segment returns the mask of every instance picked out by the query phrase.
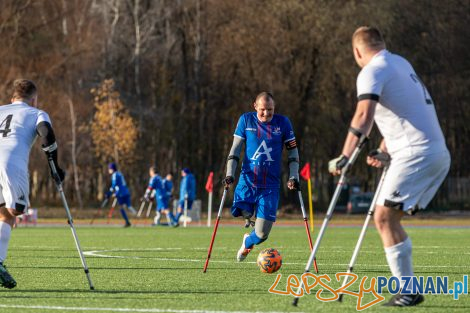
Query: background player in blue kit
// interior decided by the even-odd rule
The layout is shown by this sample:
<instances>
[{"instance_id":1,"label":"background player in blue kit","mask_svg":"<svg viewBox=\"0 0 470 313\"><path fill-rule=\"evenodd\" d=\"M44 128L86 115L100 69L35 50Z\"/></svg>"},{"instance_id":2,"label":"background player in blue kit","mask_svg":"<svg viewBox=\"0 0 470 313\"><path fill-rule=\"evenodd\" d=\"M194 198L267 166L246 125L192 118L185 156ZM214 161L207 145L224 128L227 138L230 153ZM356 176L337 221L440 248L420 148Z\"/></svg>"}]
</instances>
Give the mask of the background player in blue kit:
<instances>
[{"instance_id":1,"label":"background player in blue kit","mask_svg":"<svg viewBox=\"0 0 470 313\"><path fill-rule=\"evenodd\" d=\"M131 226L129 219L125 210L125 206L134 214L136 213L135 209L131 205L131 196L124 177L122 173L117 170L117 165L114 163L110 163L108 166L108 171L111 176L111 186L109 190L106 194L106 198L110 198L114 194L120 207L120 212L125 221L125 227Z\"/></svg>"},{"instance_id":2,"label":"background player in blue kit","mask_svg":"<svg viewBox=\"0 0 470 313\"><path fill-rule=\"evenodd\" d=\"M174 225L174 221L175 219L171 211L168 209L169 205L169 198L167 195L167 189L165 189L165 185L167 185L161 177L157 174L157 170L155 166L151 166L149 170L150 180L147 188L143 198L148 202L151 201L152 193L155 192L156 199L157 201L156 216L154 220L154 225L159 225L162 211L167 215L168 225Z\"/></svg>"},{"instance_id":3,"label":"background player in blue kit","mask_svg":"<svg viewBox=\"0 0 470 313\"><path fill-rule=\"evenodd\" d=\"M254 225L255 229L249 234L244 235L242 245L237 254L237 261L243 261L254 246L266 240L276 219L279 197L281 167L283 146L287 147L288 153L289 175L288 188L292 190L298 188L299 155L293 130L289 119L283 115L274 114L275 104L272 94L263 91L256 98L254 105L256 111L243 114L240 118L234 134L234 141L228 157L226 177L223 182L226 187L230 186L234 181L234 176L244 142L245 144L245 154L238 184L235 190L232 215L236 217L241 216L246 220L245 228L252 224L250 218L255 215L256 219Z\"/></svg>"},{"instance_id":4,"label":"background player in blue kit","mask_svg":"<svg viewBox=\"0 0 470 313\"><path fill-rule=\"evenodd\" d=\"M173 177L172 173L168 173L162 183L163 185L163 187L166 192L166 196L168 199L169 202L171 198L173 190Z\"/></svg>"},{"instance_id":5,"label":"background player in blue kit","mask_svg":"<svg viewBox=\"0 0 470 313\"><path fill-rule=\"evenodd\" d=\"M187 210L191 210L193 202L196 196L196 183L194 175L191 172L189 168L184 168L181 172L182 179L180 185L180 193L178 205L178 212L176 216L175 222L178 223L180 218L183 214L183 211L185 203L185 199L187 198Z\"/></svg>"},{"instance_id":6,"label":"background player in blue kit","mask_svg":"<svg viewBox=\"0 0 470 313\"><path fill-rule=\"evenodd\" d=\"M162 207L162 211L166 214L169 227L170 226L176 226L177 224L174 216L171 210L170 209L170 202L172 197L173 187L173 181L172 183L173 175L170 173L166 175L165 179L162 180L162 184L163 190L161 197Z\"/></svg>"}]
</instances>

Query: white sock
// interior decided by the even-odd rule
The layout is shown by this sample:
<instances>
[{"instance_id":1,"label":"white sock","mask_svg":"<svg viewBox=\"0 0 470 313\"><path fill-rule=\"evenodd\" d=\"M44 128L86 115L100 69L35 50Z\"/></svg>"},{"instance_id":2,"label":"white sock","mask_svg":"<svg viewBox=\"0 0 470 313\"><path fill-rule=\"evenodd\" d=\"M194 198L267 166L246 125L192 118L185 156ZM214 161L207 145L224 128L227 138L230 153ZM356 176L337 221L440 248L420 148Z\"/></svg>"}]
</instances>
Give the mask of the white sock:
<instances>
[{"instance_id":1,"label":"white sock","mask_svg":"<svg viewBox=\"0 0 470 313\"><path fill-rule=\"evenodd\" d=\"M173 220L171 219L170 214L166 214L166 218L168 223L168 225L172 225L173 224Z\"/></svg>"},{"instance_id":2,"label":"white sock","mask_svg":"<svg viewBox=\"0 0 470 313\"><path fill-rule=\"evenodd\" d=\"M391 271L392 275L400 279L404 276L414 276L413 268L412 263L412 243L409 237L402 242L390 247L384 248L386 254L386 258ZM403 287L403 280L400 285Z\"/></svg>"},{"instance_id":3,"label":"white sock","mask_svg":"<svg viewBox=\"0 0 470 313\"><path fill-rule=\"evenodd\" d=\"M161 213L160 212L156 212L156 215L154 219L154 224L159 224L160 222L161 217Z\"/></svg>"},{"instance_id":4,"label":"white sock","mask_svg":"<svg viewBox=\"0 0 470 313\"><path fill-rule=\"evenodd\" d=\"M2 221L0 221L0 262L4 262L7 256L8 246L11 235L11 226L8 224Z\"/></svg>"}]
</instances>

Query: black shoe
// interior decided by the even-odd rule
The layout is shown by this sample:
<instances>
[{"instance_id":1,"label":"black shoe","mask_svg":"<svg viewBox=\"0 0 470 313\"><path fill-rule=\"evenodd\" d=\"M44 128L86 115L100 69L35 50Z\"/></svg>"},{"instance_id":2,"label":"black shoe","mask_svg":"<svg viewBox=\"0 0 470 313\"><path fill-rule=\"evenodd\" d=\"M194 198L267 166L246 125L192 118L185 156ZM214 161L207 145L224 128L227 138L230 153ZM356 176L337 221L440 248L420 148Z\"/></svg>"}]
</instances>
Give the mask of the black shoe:
<instances>
[{"instance_id":1,"label":"black shoe","mask_svg":"<svg viewBox=\"0 0 470 313\"><path fill-rule=\"evenodd\" d=\"M424 299L423 295L419 294L397 294L391 298L389 302L384 304L383 306L395 306L402 307L411 306L415 306L423 302L425 300Z\"/></svg>"},{"instance_id":2,"label":"black shoe","mask_svg":"<svg viewBox=\"0 0 470 313\"><path fill-rule=\"evenodd\" d=\"M0 263L0 280L1 286L2 286L9 289L15 288L17 284L16 282L13 278L8 272L3 264L4 263Z\"/></svg>"},{"instance_id":3,"label":"black shoe","mask_svg":"<svg viewBox=\"0 0 470 313\"><path fill-rule=\"evenodd\" d=\"M130 223L126 223L124 226L125 228L130 227L131 227L132 224Z\"/></svg>"}]
</instances>

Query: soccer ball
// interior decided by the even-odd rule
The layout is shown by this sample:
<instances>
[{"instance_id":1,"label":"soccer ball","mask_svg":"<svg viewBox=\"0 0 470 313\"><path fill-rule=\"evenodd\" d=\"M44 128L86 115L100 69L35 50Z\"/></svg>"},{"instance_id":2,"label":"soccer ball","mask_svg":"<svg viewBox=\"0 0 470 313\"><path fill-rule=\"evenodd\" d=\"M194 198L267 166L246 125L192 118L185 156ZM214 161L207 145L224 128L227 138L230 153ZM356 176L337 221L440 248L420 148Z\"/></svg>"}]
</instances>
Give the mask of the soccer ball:
<instances>
[{"instance_id":1,"label":"soccer ball","mask_svg":"<svg viewBox=\"0 0 470 313\"><path fill-rule=\"evenodd\" d=\"M260 252L257 259L257 263L259 267L261 272L268 273L273 273L277 271L281 268L282 264L282 257L278 250L277 250L273 248L267 248L269 249L265 249Z\"/></svg>"}]
</instances>

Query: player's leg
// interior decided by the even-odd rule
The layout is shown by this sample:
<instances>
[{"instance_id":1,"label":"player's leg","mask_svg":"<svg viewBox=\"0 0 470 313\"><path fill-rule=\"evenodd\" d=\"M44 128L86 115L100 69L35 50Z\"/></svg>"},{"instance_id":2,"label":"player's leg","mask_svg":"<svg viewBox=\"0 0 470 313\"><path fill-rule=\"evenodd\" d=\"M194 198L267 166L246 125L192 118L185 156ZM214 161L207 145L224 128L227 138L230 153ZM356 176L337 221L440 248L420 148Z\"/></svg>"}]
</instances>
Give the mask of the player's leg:
<instances>
[{"instance_id":1,"label":"player's leg","mask_svg":"<svg viewBox=\"0 0 470 313\"><path fill-rule=\"evenodd\" d=\"M164 211L164 212L166 215L169 227L170 226L177 226L178 224L176 220L176 218L173 213L171 209L167 206Z\"/></svg>"},{"instance_id":2,"label":"player's leg","mask_svg":"<svg viewBox=\"0 0 470 313\"><path fill-rule=\"evenodd\" d=\"M11 233L16 216L22 215L22 212L19 212L14 209L10 208L6 208L4 203L1 203L0 206L0 282L1 286L10 289L16 287L16 282L6 269L6 268L3 264L7 256L8 249L9 243L11 237Z\"/></svg>"},{"instance_id":3,"label":"player's leg","mask_svg":"<svg viewBox=\"0 0 470 313\"><path fill-rule=\"evenodd\" d=\"M161 212L165 210L165 204L163 203L163 199L159 197L157 197L156 200L156 215L154 219L154 224L152 225L160 225L161 223Z\"/></svg>"},{"instance_id":4,"label":"player's leg","mask_svg":"<svg viewBox=\"0 0 470 313\"><path fill-rule=\"evenodd\" d=\"M125 206L130 206L130 196L125 196L121 197L117 197L117 201L120 208L120 211L121 215L125 221L125 223L124 227L130 227L131 225L127 214L125 208Z\"/></svg>"},{"instance_id":5,"label":"player's leg","mask_svg":"<svg viewBox=\"0 0 470 313\"><path fill-rule=\"evenodd\" d=\"M133 206L129 204L127 207L129 211L130 211L132 215L136 216L137 214L137 212Z\"/></svg>"},{"instance_id":6,"label":"player's leg","mask_svg":"<svg viewBox=\"0 0 470 313\"><path fill-rule=\"evenodd\" d=\"M27 174L25 173L10 173L10 175L2 171L0 174L0 285L6 288L13 288L16 286L16 282L8 272L3 264L7 256L8 249L12 228L15 222L16 217L24 213L27 209L29 193L29 188Z\"/></svg>"},{"instance_id":7,"label":"player's leg","mask_svg":"<svg viewBox=\"0 0 470 313\"><path fill-rule=\"evenodd\" d=\"M156 210L156 214L154 218L154 225L160 225L161 223L161 212L158 210Z\"/></svg>"},{"instance_id":8,"label":"player's leg","mask_svg":"<svg viewBox=\"0 0 470 313\"><path fill-rule=\"evenodd\" d=\"M392 275L400 279L404 276L414 276L412 261L412 248L411 241L401 224L401 220L404 214L403 208L409 205L410 201L416 201L416 195L413 195L414 199L410 199L410 188L409 183L413 170L412 159L408 157L400 158L393 158L388 170L381 190L380 190L374 215L374 221L382 241L387 261Z\"/></svg>"},{"instance_id":9,"label":"player's leg","mask_svg":"<svg viewBox=\"0 0 470 313\"><path fill-rule=\"evenodd\" d=\"M433 197L448 171L450 161L446 162L445 155L439 155L433 156L426 156L415 158L398 158L393 161L389 170L390 180L388 174L384 185L385 189L380 193L378 205L374 216L375 223L382 240L388 264L393 275L399 278L406 276L414 276L412 257L412 243L401 224L401 219L405 213L413 214L420 208L424 209ZM403 291L390 300L386 305L391 306L411 306L419 304L424 300L423 296L418 294L412 295Z\"/></svg>"},{"instance_id":10,"label":"player's leg","mask_svg":"<svg viewBox=\"0 0 470 313\"><path fill-rule=\"evenodd\" d=\"M267 190L261 189L256 192L257 211L256 216L255 228L249 235L245 233L243 240L242 245L237 254L237 261L243 261L251 251L255 245L258 245L265 241L268 237L276 218L276 214L279 198L279 190Z\"/></svg>"},{"instance_id":11,"label":"player's leg","mask_svg":"<svg viewBox=\"0 0 470 313\"><path fill-rule=\"evenodd\" d=\"M177 213L174 220L175 220L175 223L179 223L179 220L183 214L184 208L184 202L186 201L182 200L179 200L178 204Z\"/></svg>"},{"instance_id":12,"label":"player's leg","mask_svg":"<svg viewBox=\"0 0 470 313\"><path fill-rule=\"evenodd\" d=\"M237 217L242 217L245 221L245 227L254 226L254 222L251 221L251 218L254 216L256 199L256 190L257 189L242 185L237 185L237 186L234 192L234 199L231 211L232 216Z\"/></svg>"},{"instance_id":13,"label":"player's leg","mask_svg":"<svg viewBox=\"0 0 470 313\"><path fill-rule=\"evenodd\" d=\"M163 202L163 198L160 196L156 196L158 197L155 197L156 206L155 210L156 216L155 214L153 225L155 225L156 226L161 224L161 212L165 210L165 206Z\"/></svg>"},{"instance_id":14,"label":"player's leg","mask_svg":"<svg viewBox=\"0 0 470 313\"><path fill-rule=\"evenodd\" d=\"M137 215L137 211L135 209L131 204L131 195L130 194L126 196L125 195L125 200L126 208L130 211L132 215L136 216Z\"/></svg>"},{"instance_id":15,"label":"player's leg","mask_svg":"<svg viewBox=\"0 0 470 313\"><path fill-rule=\"evenodd\" d=\"M399 278L406 276L414 276L411 254L412 250L411 240L406 233L401 224L401 219L404 214L401 208L377 205L374 214L374 219L376 227L381 237L388 264L393 275Z\"/></svg>"}]
</instances>

